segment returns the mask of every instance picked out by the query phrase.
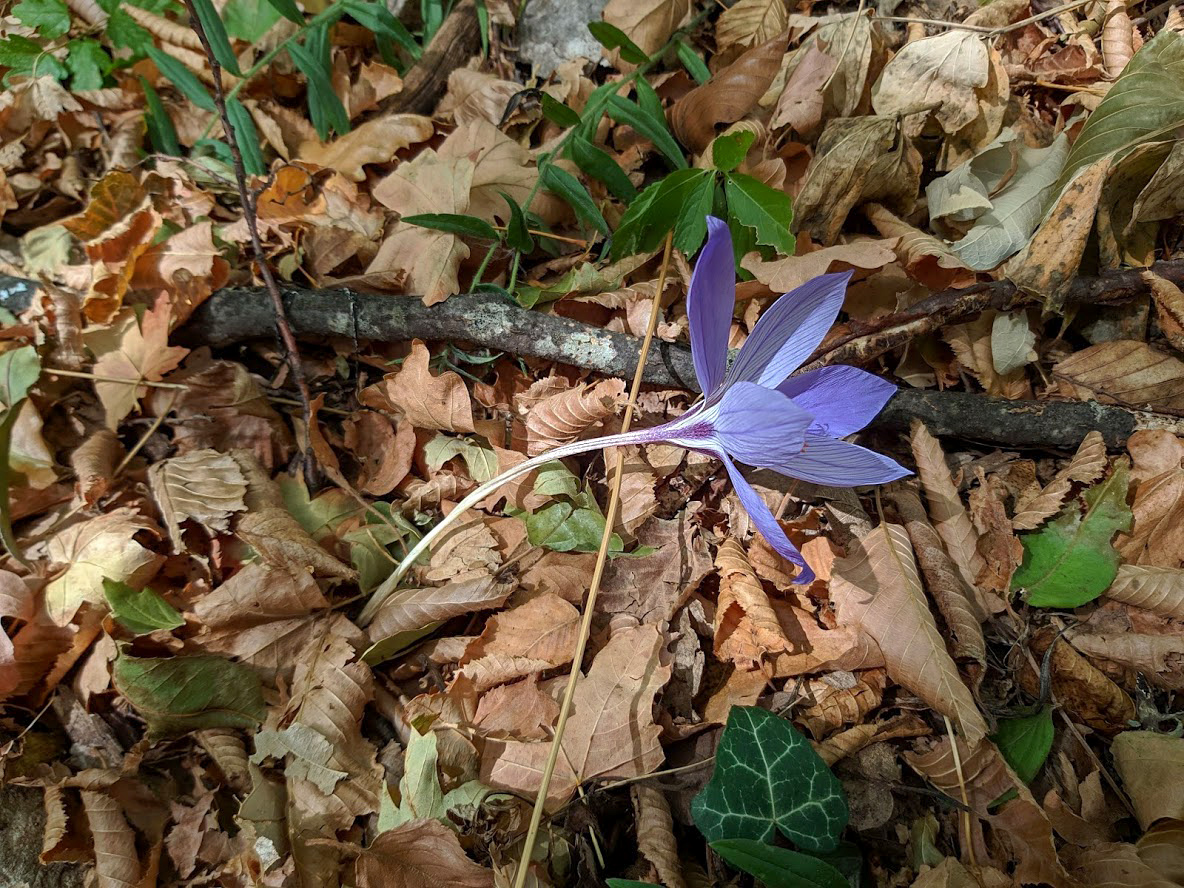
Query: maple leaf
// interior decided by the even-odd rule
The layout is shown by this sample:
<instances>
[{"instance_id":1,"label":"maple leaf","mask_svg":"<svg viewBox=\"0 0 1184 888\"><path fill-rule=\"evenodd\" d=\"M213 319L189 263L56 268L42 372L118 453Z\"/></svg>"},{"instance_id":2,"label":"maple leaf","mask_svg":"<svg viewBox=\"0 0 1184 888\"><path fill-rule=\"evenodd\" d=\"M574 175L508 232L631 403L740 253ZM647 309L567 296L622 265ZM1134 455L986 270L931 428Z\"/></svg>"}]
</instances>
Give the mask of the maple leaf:
<instances>
[{"instance_id":1,"label":"maple leaf","mask_svg":"<svg viewBox=\"0 0 1184 888\"><path fill-rule=\"evenodd\" d=\"M406 276L405 285L408 292L421 295L425 304L430 305L443 301L460 290L458 276L460 263L469 256L469 248L456 235L399 222L380 248L367 270L367 275L387 276L392 284ZM401 165L373 189L374 198L403 216L438 213L463 214L467 211L474 167L468 158L444 158L429 148L410 161Z\"/></svg>"},{"instance_id":2,"label":"maple leaf","mask_svg":"<svg viewBox=\"0 0 1184 888\"><path fill-rule=\"evenodd\" d=\"M129 310L121 322L90 337L89 345L98 358L93 369L96 376L125 382L95 380L96 392L105 409L107 427L113 429L136 408L139 399L147 393L148 387L139 383L160 381L166 373L176 368L189 351L185 348L167 345L171 311L166 294L161 294L152 309L145 311L138 323L133 312Z\"/></svg>"}]
</instances>

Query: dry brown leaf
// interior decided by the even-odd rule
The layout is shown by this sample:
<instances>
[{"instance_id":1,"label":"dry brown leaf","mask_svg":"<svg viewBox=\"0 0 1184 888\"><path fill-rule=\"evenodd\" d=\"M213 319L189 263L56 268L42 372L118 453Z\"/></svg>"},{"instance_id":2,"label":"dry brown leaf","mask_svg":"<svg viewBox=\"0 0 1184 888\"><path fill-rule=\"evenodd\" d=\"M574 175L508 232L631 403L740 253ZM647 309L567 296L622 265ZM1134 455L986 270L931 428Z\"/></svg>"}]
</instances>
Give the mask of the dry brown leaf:
<instances>
[{"instance_id":1,"label":"dry brown leaf","mask_svg":"<svg viewBox=\"0 0 1184 888\"><path fill-rule=\"evenodd\" d=\"M251 783L248 756L242 735L233 729L223 728L210 728L194 732L194 737L214 762L233 790L245 794L250 790Z\"/></svg>"},{"instance_id":2,"label":"dry brown leaf","mask_svg":"<svg viewBox=\"0 0 1184 888\"><path fill-rule=\"evenodd\" d=\"M858 725L880 706L887 682L886 672L882 669L871 669L858 673L837 671L806 682L802 689L806 699L814 701L795 713L795 719L800 719L815 740L822 740L847 725Z\"/></svg>"},{"instance_id":3,"label":"dry brown leaf","mask_svg":"<svg viewBox=\"0 0 1184 888\"><path fill-rule=\"evenodd\" d=\"M1137 340L1114 340L1087 347L1068 356L1054 367L1053 375L1066 395L1083 400L1095 400L1141 409L1150 409L1173 413L1184 412L1184 362Z\"/></svg>"},{"instance_id":4,"label":"dry brown leaf","mask_svg":"<svg viewBox=\"0 0 1184 888\"><path fill-rule=\"evenodd\" d=\"M64 565L65 569L48 583L44 592L46 611L55 624L63 626L70 622L83 602L106 608L102 585L104 579L125 583L138 590L155 575L164 559L141 545L134 537L138 532L157 533L157 528L132 509L125 506L68 527L51 538L46 547L46 558L51 564Z\"/></svg>"},{"instance_id":5,"label":"dry brown leaf","mask_svg":"<svg viewBox=\"0 0 1184 888\"><path fill-rule=\"evenodd\" d=\"M415 114L389 114L366 121L329 143L306 142L300 146L297 158L325 168L333 169L355 182L362 182L365 178L364 166L368 164L385 164L392 160L398 152L413 144L428 140L435 133L431 118Z\"/></svg>"},{"instance_id":6,"label":"dry brown leaf","mask_svg":"<svg viewBox=\"0 0 1184 888\"><path fill-rule=\"evenodd\" d=\"M631 785L630 792L635 814L635 827L639 851L654 868L661 884L667 888L686 888L686 882L683 876L677 844L673 831L673 823L670 808L665 796L659 788L642 783Z\"/></svg>"},{"instance_id":7,"label":"dry brown leaf","mask_svg":"<svg viewBox=\"0 0 1184 888\"><path fill-rule=\"evenodd\" d=\"M1184 559L1184 443L1167 431L1136 431L1127 442L1133 460L1132 481L1136 484L1132 506L1133 523L1130 535L1119 535L1114 543L1126 563L1164 567L1178 567Z\"/></svg>"},{"instance_id":8,"label":"dry brown leaf","mask_svg":"<svg viewBox=\"0 0 1184 888\"><path fill-rule=\"evenodd\" d=\"M1066 854L1066 860L1072 874L1087 888L1121 888L1125 886L1138 886L1142 888L1172 888L1178 884L1162 877L1142 860L1135 845L1127 843L1102 843L1090 847L1073 850Z\"/></svg>"},{"instance_id":9,"label":"dry brown leaf","mask_svg":"<svg viewBox=\"0 0 1184 888\"><path fill-rule=\"evenodd\" d=\"M650 469L638 447L625 447L619 505L614 530L631 537L651 517L657 512L660 506L656 493L658 479ZM606 484L610 486L614 484L616 473L616 460L612 448L605 449Z\"/></svg>"},{"instance_id":10,"label":"dry brown leaf","mask_svg":"<svg viewBox=\"0 0 1184 888\"><path fill-rule=\"evenodd\" d=\"M367 269L367 275L380 277L392 285L403 286L407 293L422 296L426 305L437 304L459 291L459 264L469 256L469 247L453 234L399 222L381 246ZM442 157L428 148L410 161L404 163L372 189L372 197L402 216L437 213L463 214L467 210L474 169L473 163L466 158Z\"/></svg>"},{"instance_id":11,"label":"dry brown leaf","mask_svg":"<svg viewBox=\"0 0 1184 888\"><path fill-rule=\"evenodd\" d=\"M600 431L602 423L617 412L624 402L624 381L617 379L605 379L597 382L549 394L536 400L525 417L529 455L534 456L561 444L569 443L593 431ZM538 383L525 394L531 400ZM541 380L542 384L549 385L549 380Z\"/></svg>"},{"instance_id":12,"label":"dry brown leaf","mask_svg":"<svg viewBox=\"0 0 1184 888\"><path fill-rule=\"evenodd\" d=\"M932 235L910 225L881 204L872 202L864 205L863 213L884 238L896 239L895 252L909 276L933 290L940 290L948 287L968 285L975 280L975 276L944 242Z\"/></svg>"},{"instance_id":13,"label":"dry brown leaf","mask_svg":"<svg viewBox=\"0 0 1184 888\"><path fill-rule=\"evenodd\" d=\"M714 651L717 657L732 661L740 669L754 669L768 656L790 652L791 648L768 598L750 565L744 548L735 539L727 539L718 547L716 566L720 576L720 591L714 619Z\"/></svg>"},{"instance_id":14,"label":"dry brown leaf","mask_svg":"<svg viewBox=\"0 0 1184 888\"><path fill-rule=\"evenodd\" d=\"M1170 281L1149 270L1141 272L1141 277L1150 289L1159 326L1164 335L1177 351L1184 350L1184 292Z\"/></svg>"},{"instance_id":15,"label":"dry brown leaf","mask_svg":"<svg viewBox=\"0 0 1184 888\"><path fill-rule=\"evenodd\" d=\"M1104 669L1107 661L1118 664L1141 675L1152 685L1174 691L1184 690L1184 639L1178 634L1147 634L1134 631L1108 633L1104 632L1094 633L1089 632L1073 633L1071 639L1074 647L1093 660L1100 661Z\"/></svg>"},{"instance_id":16,"label":"dry brown leaf","mask_svg":"<svg viewBox=\"0 0 1184 888\"><path fill-rule=\"evenodd\" d=\"M854 543L849 555L835 563L830 592L839 621L859 627L876 641L883 652L889 675L954 722L970 744L975 745L989 733L986 722L962 679L928 608L907 533L897 524L884 524Z\"/></svg>"},{"instance_id":17,"label":"dry brown leaf","mask_svg":"<svg viewBox=\"0 0 1184 888\"><path fill-rule=\"evenodd\" d=\"M670 677L671 667L660 663L664 637L653 625L643 625L617 631L595 658L588 672L578 686L547 801L548 811L568 800L581 782L598 777L630 777L649 773L661 763L664 756L659 740L660 729L653 721L653 698ZM489 785L528 794L538 791L550 743L537 741L488 741L481 765L481 780Z\"/></svg>"},{"instance_id":18,"label":"dry brown leaf","mask_svg":"<svg viewBox=\"0 0 1184 888\"><path fill-rule=\"evenodd\" d=\"M361 412L344 422L344 446L354 454L360 465L357 486L362 492L377 496L386 496L405 478L411 469L416 443L414 430L410 422L403 420L395 421L373 412Z\"/></svg>"},{"instance_id":19,"label":"dry brown leaf","mask_svg":"<svg viewBox=\"0 0 1184 888\"><path fill-rule=\"evenodd\" d=\"M456 582L496 574L500 562L499 543L488 524L478 518L461 524L444 535L433 550L429 566L421 575L425 582Z\"/></svg>"},{"instance_id":20,"label":"dry brown leaf","mask_svg":"<svg viewBox=\"0 0 1184 888\"><path fill-rule=\"evenodd\" d=\"M354 879L358 888L440 888L444 886L459 888L494 888L493 872L475 863L467 857L454 832L438 820L421 820L410 822L379 834L369 846L360 852L354 865Z\"/></svg>"},{"instance_id":21,"label":"dry brown leaf","mask_svg":"<svg viewBox=\"0 0 1184 888\"><path fill-rule=\"evenodd\" d=\"M1140 859L1162 876L1178 886L1184 879L1184 824L1179 820L1163 820L1155 824L1140 837L1136 844Z\"/></svg>"},{"instance_id":22,"label":"dry brown leaf","mask_svg":"<svg viewBox=\"0 0 1184 888\"><path fill-rule=\"evenodd\" d=\"M785 0L740 0L732 6L724 10L716 21L715 38L718 51L722 52L733 46L747 48L764 43L787 30L789 22Z\"/></svg>"},{"instance_id":23,"label":"dry brown leaf","mask_svg":"<svg viewBox=\"0 0 1184 888\"><path fill-rule=\"evenodd\" d=\"M129 310L120 322L89 337L87 344L97 357L93 370L96 376L129 382L94 381L95 389L104 407L107 427L115 430L121 420L133 411L149 388L139 383L146 381L160 381L166 373L176 368L188 352L185 348L167 346L171 311L167 297L162 295L151 310L145 311L138 323L134 312Z\"/></svg>"},{"instance_id":24,"label":"dry brown leaf","mask_svg":"<svg viewBox=\"0 0 1184 888\"><path fill-rule=\"evenodd\" d=\"M1060 511L1074 483L1089 484L1098 480L1105 472L1108 465L1104 440L1098 431L1092 429L1083 440L1072 460L1042 489L1032 495L1017 500L1012 525L1015 530L1032 530Z\"/></svg>"},{"instance_id":25,"label":"dry brown leaf","mask_svg":"<svg viewBox=\"0 0 1184 888\"><path fill-rule=\"evenodd\" d=\"M174 545L174 552L184 551L181 524L188 520L194 521L214 534L228 531L231 514L247 509L243 498L247 489L246 481L237 463L229 456L213 450L199 450L152 464L148 470L149 485Z\"/></svg>"},{"instance_id":26,"label":"dry brown leaf","mask_svg":"<svg viewBox=\"0 0 1184 888\"><path fill-rule=\"evenodd\" d=\"M748 50L726 68L718 72L706 83L698 86L675 103L670 113L671 127L680 141L696 153L704 151L723 127L739 120L755 107L770 85L779 68L787 43L787 34L783 33Z\"/></svg>"},{"instance_id":27,"label":"dry brown leaf","mask_svg":"<svg viewBox=\"0 0 1184 888\"><path fill-rule=\"evenodd\" d=\"M447 92L437 107L437 114L451 114L458 127L480 120L496 126L506 116L512 97L521 91L521 85L513 81L504 80L494 74L461 67L449 72Z\"/></svg>"},{"instance_id":28,"label":"dry brown leaf","mask_svg":"<svg viewBox=\"0 0 1184 888\"><path fill-rule=\"evenodd\" d=\"M511 586L495 583L491 576L486 575L460 582L455 582L436 587L399 589L383 602L367 629L370 639L374 642L403 633L421 629L434 623L467 613L499 607L513 590Z\"/></svg>"},{"instance_id":29,"label":"dry brown leaf","mask_svg":"<svg viewBox=\"0 0 1184 888\"><path fill-rule=\"evenodd\" d=\"M382 381L364 389L359 397L360 402L376 409L402 412L413 425L419 428L474 433L471 401L463 379L451 370L434 377L430 371L430 354L423 341L417 339L412 342L411 351L398 371L384 377Z\"/></svg>"},{"instance_id":30,"label":"dry brown leaf","mask_svg":"<svg viewBox=\"0 0 1184 888\"><path fill-rule=\"evenodd\" d=\"M76 478L76 493L87 506L92 506L108 492L117 465L123 454L123 447L112 430L104 428L91 432L70 456L70 462Z\"/></svg>"},{"instance_id":31,"label":"dry brown leaf","mask_svg":"<svg viewBox=\"0 0 1184 888\"><path fill-rule=\"evenodd\" d=\"M689 14L691 5L690 0L609 0L602 13L603 20L619 28L647 54L652 54L662 47Z\"/></svg>"},{"instance_id":32,"label":"dry brown leaf","mask_svg":"<svg viewBox=\"0 0 1184 888\"><path fill-rule=\"evenodd\" d=\"M571 661L580 622L580 613L575 607L553 593L534 598L519 606L490 617L482 634L470 644L459 664L462 668L458 674L469 679L478 691L484 691L512 680L561 666Z\"/></svg>"},{"instance_id":33,"label":"dry brown leaf","mask_svg":"<svg viewBox=\"0 0 1184 888\"><path fill-rule=\"evenodd\" d=\"M977 535L952 479L940 443L918 419L913 421L910 440L911 447L925 493L931 519L949 554L959 568L966 582L973 586L985 563L977 548Z\"/></svg>"},{"instance_id":34,"label":"dry brown leaf","mask_svg":"<svg viewBox=\"0 0 1184 888\"><path fill-rule=\"evenodd\" d=\"M467 212L491 223L509 221L509 207L500 193L504 192L524 207L529 198L538 175L528 151L494 125L482 118L458 127L445 139L438 152L442 158L465 157L474 164ZM545 196L536 195L530 209L546 217L551 216Z\"/></svg>"},{"instance_id":35,"label":"dry brown leaf","mask_svg":"<svg viewBox=\"0 0 1184 888\"><path fill-rule=\"evenodd\" d=\"M1184 619L1184 570L1175 568L1121 564L1118 569L1115 580L1105 594L1110 599L1177 619Z\"/></svg>"},{"instance_id":36,"label":"dry brown leaf","mask_svg":"<svg viewBox=\"0 0 1184 888\"><path fill-rule=\"evenodd\" d=\"M1005 506L1008 490L999 472L985 477L980 467L977 471L980 484L971 490L969 500L972 518L979 536L977 548L984 562L976 581L980 607L985 613L995 613L1005 609L1007 598L1010 594L1012 576L1021 563L1024 553L1022 545L1014 531Z\"/></svg>"},{"instance_id":37,"label":"dry brown leaf","mask_svg":"<svg viewBox=\"0 0 1184 888\"><path fill-rule=\"evenodd\" d=\"M856 117L829 121L820 138L804 184L797 200L792 228L794 232L807 232L824 246L834 244L849 213L862 202L874 201L907 214L915 204L920 185L920 156L910 141L903 137L894 118Z\"/></svg>"},{"instance_id":38,"label":"dry brown leaf","mask_svg":"<svg viewBox=\"0 0 1184 888\"><path fill-rule=\"evenodd\" d=\"M1176 790L1184 776L1184 738L1147 731L1127 730L1115 737L1111 747L1115 768L1129 797L1141 828L1146 830L1159 820L1166 819L1177 820L1184 819L1184 797Z\"/></svg>"},{"instance_id":39,"label":"dry brown leaf","mask_svg":"<svg viewBox=\"0 0 1184 888\"><path fill-rule=\"evenodd\" d=\"M985 667L986 657L986 646L981 624L986 617L978 607L975 590L967 584L957 567L942 546L940 537L929 523L919 497L911 488L902 488L893 492L892 496L913 546L929 591L936 602L951 636L951 650L956 659L969 659Z\"/></svg>"},{"instance_id":40,"label":"dry brown leaf","mask_svg":"<svg viewBox=\"0 0 1184 888\"><path fill-rule=\"evenodd\" d=\"M1069 288L1077 276L1086 242L1093 228L1095 212L1110 165L1110 156L1089 165L1074 178L1047 213L1044 220L1022 251L1004 265L1004 273L1020 290L1040 297L1047 312L1060 312Z\"/></svg>"},{"instance_id":41,"label":"dry brown leaf","mask_svg":"<svg viewBox=\"0 0 1184 888\"><path fill-rule=\"evenodd\" d=\"M522 681L496 687L481 696L473 722L485 736L497 736L528 740L543 740L551 736L551 728L558 716L559 705L553 698L539 689L537 675L531 675Z\"/></svg>"},{"instance_id":42,"label":"dry brown leaf","mask_svg":"<svg viewBox=\"0 0 1184 888\"><path fill-rule=\"evenodd\" d=\"M122 806L110 795L100 790L81 790L82 803L93 840L93 847L95 858L95 876L99 888L135 888L140 882L142 871L140 860L136 848L136 835L125 818Z\"/></svg>"},{"instance_id":43,"label":"dry brown leaf","mask_svg":"<svg viewBox=\"0 0 1184 888\"><path fill-rule=\"evenodd\" d=\"M970 322L946 327L944 337L952 348L960 364L979 381L988 394L1013 399L1031 398L1032 391L1023 366L1017 367L1004 374L997 373L991 335L997 312L986 311Z\"/></svg>"},{"instance_id":44,"label":"dry brown leaf","mask_svg":"<svg viewBox=\"0 0 1184 888\"><path fill-rule=\"evenodd\" d=\"M892 262L895 258L892 241L880 241L862 239L846 244L841 244L816 250L801 255L768 261L761 260L759 253L749 253L741 260L741 266L752 274L761 283L778 293L785 293L824 273L852 268L867 270L877 270Z\"/></svg>"},{"instance_id":45,"label":"dry brown leaf","mask_svg":"<svg viewBox=\"0 0 1184 888\"><path fill-rule=\"evenodd\" d=\"M1135 30L1125 4L1120 0L1107 0L1101 38L1104 73L1110 79L1117 79L1134 54L1133 36Z\"/></svg>"},{"instance_id":46,"label":"dry brown leaf","mask_svg":"<svg viewBox=\"0 0 1184 888\"><path fill-rule=\"evenodd\" d=\"M1053 690L1060 705L1077 720L1093 729L1109 734L1125 729L1127 721L1135 717L1135 705L1127 694L1062 638L1057 642L1051 656L1050 668ZM1035 633L1030 641L1036 664L1040 664L1057 634L1056 628L1048 627ZM1039 694L1039 679L1034 669L1030 667L1020 671L1020 681L1025 690L1034 695Z\"/></svg>"}]
</instances>

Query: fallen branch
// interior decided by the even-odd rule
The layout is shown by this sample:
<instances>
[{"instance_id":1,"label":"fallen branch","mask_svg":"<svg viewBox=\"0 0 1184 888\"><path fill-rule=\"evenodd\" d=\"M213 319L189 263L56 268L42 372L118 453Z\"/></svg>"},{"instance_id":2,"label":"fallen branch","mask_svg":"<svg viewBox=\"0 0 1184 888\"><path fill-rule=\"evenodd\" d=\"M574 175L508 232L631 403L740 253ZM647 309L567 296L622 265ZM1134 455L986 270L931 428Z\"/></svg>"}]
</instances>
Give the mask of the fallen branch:
<instances>
[{"instance_id":1,"label":"fallen branch","mask_svg":"<svg viewBox=\"0 0 1184 888\"><path fill-rule=\"evenodd\" d=\"M287 315L295 335L316 340L333 335L354 340L401 341L417 338L432 341L469 342L507 353L563 363L626 379L636 366L640 339L548 314L522 309L492 294L459 295L428 308L417 298L336 290L312 290L282 287ZM970 393L901 389L873 424L880 427L907 428L912 418L921 418L934 434L1009 447L1034 447L1074 450L1088 431L1098 429L1112 449L1121 447L1136 429L1163 429L1184 436L1184 422L1176 417L1089 402L1014 401ZM273 334L274 314L262 288L226 288L215 293L174 336L181 344L220 347ZM656 342L645 364L644 381L654 386L699 391L689 350L683 345ZM0 305L17 314L27 308L37 290L36 283L0 275ZM974 314L988 285L977 285L964 301L940 293L928 299L956 303L962 315L946 316L945 324ZM1118 301L1115 291L1127 298L1147 292L1136 271L1117 274L1121 286L1095 301ZM814 364L851 362L847 345L841 344L825 352ZM1159 263L1156 272L1177 281L1184 275L1184 263ZM1018 295L1002 286L988 290L1003 308ZM1074 294L1100 293L1100 283L1087 281Z\"/></svg>"}]
</instances>

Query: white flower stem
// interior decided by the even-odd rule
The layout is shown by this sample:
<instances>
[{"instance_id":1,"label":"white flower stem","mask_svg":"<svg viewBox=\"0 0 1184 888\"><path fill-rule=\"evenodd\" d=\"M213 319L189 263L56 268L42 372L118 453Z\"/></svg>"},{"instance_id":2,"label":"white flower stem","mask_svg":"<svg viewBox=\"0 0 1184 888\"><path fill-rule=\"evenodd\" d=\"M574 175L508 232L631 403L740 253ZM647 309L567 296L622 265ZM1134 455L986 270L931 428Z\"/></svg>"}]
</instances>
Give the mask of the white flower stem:
<instances>
[{"instance_id":1,"label":"white flower stem","mask_svg":"<svg viewBox=\"0 0 1184 888\"><path fill-rule=\"evenodd\" d=\"M420 539L382 584L374 592L357 619L362 627L370 623L381 606L394 592L405 574L445 531L455 523L463 514L489 497L505 484L531 472L550 462L602 448L645 442L653 438L649 430L639 430L572 442L552 449L516 465L474 489Z\"/></svg>"}]
</instances>

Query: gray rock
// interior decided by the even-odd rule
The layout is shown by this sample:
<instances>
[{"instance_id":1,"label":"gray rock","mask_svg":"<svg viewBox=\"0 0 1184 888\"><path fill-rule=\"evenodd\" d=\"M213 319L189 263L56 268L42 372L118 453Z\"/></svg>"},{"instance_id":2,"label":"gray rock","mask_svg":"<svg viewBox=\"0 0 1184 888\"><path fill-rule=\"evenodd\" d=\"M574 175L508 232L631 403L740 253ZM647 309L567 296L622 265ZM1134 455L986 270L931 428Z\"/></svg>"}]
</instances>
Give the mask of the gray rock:
<instances>
[{"instance_id":1,"label":"gray rock","mask_svg":"<svg viewBox=\"0 0 1184 888\"><path fill-rule=\"evenodd\" d=\"M580 57L594 60L600 58L600 46L587 29L587 23L599 20L607 0L530 0L518 25L520 61L531 66L538 76L547 77L563 62Z\"/></svg>"},{"instance_id":2,"label":"gray rock","mask_svg":"<svg viewBox=\"0 0 1184 888\"><path fill-rule=\"evenodd\" d=\"M45 821L41 790L17 786L0 787L0 888L79 888L83 884L85 869L82 865L59 863L43 865L39 859Z\"/></svg>"}]
</instances>

